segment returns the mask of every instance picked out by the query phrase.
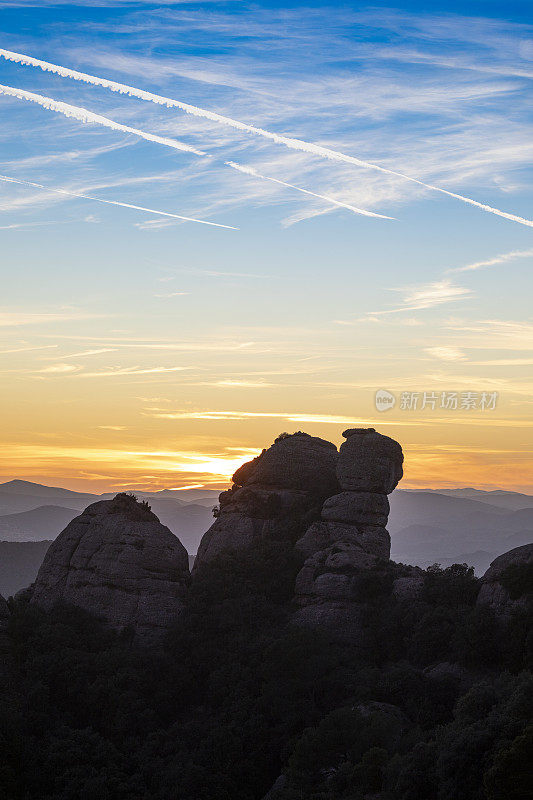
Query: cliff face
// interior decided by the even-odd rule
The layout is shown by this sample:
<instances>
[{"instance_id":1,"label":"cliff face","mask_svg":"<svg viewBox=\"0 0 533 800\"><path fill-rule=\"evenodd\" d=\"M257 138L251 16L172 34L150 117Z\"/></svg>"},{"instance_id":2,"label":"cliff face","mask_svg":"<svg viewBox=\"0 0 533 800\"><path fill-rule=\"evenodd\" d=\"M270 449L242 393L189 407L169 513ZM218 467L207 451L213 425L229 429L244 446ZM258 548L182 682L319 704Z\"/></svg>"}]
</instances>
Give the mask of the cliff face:
<instances>
[{"instance_id":1,"label":"cliff face","mask_svg":"<svg viewBox=\"0 0 533 800\"><path fill-rule=\"evenodd\" d=\"M183 598L189 580L188 557L185 549L178 540L145 505L137 502L134 497L122 494L111 500L94 503L70 523L49 548L33 587L31 602L44 608L49 608L59 601L72 603L104 619L111 627L119 630L131 626L139 640L149 641L158 638L176 618L183 606Z\"/></svg>"},{"instance_id":2,"label":"cliff face","mask_svg":"<svg viewBox=\"0 0 533 800\"><path fill-rule=\"evenodd\" d=\"M323 505L320 521L313 523L295 546L307 558L297 578L295 589L295 602L300 607L294 616L294 621L303 625L325 627L343 638L355 636L361 623L357 602L364 590L362 576L372 569L378 578L380 567L390 559L390 537L385 527L389 511L388 494L393 491L402 476L403 452L397 442L370 429L349 429L343 433L346 439L341 448L336 470L341 492L328 498Z\"/></svg>"},{"instance_id":3,"label":"cliff face","mask_svg":"<svg viewBox=\"0 0 533 800\"><path fill-rule=\"evenodd\" d=\"M325 499L339 489L335 470L338 456L337 448L331 443L303 432L280 437L258 457L240 467L234 475L232 489L220 494L220 511L214 523L202 539L195 564L195 571L223 552L245 550L265 540L286 541L291 547L313 518L317 516Z\"/></svg>"}]
</instances>

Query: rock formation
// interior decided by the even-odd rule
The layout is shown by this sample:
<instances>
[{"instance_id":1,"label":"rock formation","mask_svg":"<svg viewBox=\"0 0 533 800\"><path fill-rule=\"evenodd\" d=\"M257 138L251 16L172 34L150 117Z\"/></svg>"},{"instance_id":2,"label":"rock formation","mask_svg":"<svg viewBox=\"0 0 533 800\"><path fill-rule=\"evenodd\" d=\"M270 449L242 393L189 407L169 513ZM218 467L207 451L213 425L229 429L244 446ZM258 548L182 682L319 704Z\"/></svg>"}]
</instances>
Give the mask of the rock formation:
<instances>
[{"instance_id":1,"label":"rock formation","mask_svg":"<svg viewBox=\"0 0 533 800\"><path fill-rule=\"evenodd\" d=\"M380 567L390 559L390 537L385 527L389 511L388 494L393 491L402 476L403 452L397 442L370 429L349 429L342 434L347 439L341 446L336 470L341 492L328 498L323 505L320 521L314 522L296 544L296 549L307 558L296 580L295 601L299 608L294 617L294 621L304 625L325 627L344 639L355 635L361 624L357 602L364 590L363 574L371 569L379 576Z\"/></svg>"},{"instance_id":2,"label":"rock formation","mask_svg":"<svg viewBox=\"0 0 533 800\"><path fill-rule=\"evenodd\" d=\"M232 488L220 494L220 510L214 523L202 539L195 564L195 570L224 552L242 550L253 546L263 540L285 540L292 546L313 519L317 517L325 499L339 490L335 471L338 455L337 449L333 444L322 439L299 432L291 435L282 434L273 445L256 458L240 467L234 474Z\"/></svg>"},{"instance_id":3,"label":"rock formation","mask_svg":"<svg viewBox=\"0 0 533 800\"><path fill-rule=\"evenodd\" d=\"M482 578L482 584L477 601L478 605L489 606L499 613L508 613L515 609L533 609L533 543L515 548L501 555L494 560Z\"/></svg>"},{"instance_id":4,"label":"rock formation","mask_svg":"<svg viewBox=\"0 0 533 800\"><path fill-rule=\"evenodd\" d=\"M60 600L80 607L102 618L114 629L130 628L135 632L137 639L148 643L157 639L177 617L183 605L182 599L189 580L188 558L186 550L170 530L162 525L147 505L126 494L119 494L113 499L94 503L72 521L50 546L33 586L31 602L48 609Z\"/></svg>"}]
</instances>

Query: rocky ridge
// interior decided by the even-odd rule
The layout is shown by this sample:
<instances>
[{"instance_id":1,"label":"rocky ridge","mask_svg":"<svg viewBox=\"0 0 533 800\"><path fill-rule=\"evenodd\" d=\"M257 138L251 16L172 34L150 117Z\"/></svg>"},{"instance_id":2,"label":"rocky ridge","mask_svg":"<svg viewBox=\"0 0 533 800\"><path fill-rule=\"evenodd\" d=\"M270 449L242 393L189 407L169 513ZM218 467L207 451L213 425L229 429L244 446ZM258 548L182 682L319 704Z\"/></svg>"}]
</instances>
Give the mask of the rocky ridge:
<instances>
[{"instance_id":1,"label":"rocky ridge","mask_svg":"<svg viewBox=\"0 0 533 800\"><path fill-rule=\"evenodd\" d=\"M234 472L232 488L222 493L215 521L203 537L193 571L199 577L203 564L216 564L220 555L245 553L268 541L281 544L281 556L289 562L297 552L301 565L294 584L292 622L307 627L321 627L343 640L356 640L364 624L363 603L377 587L391 581L389 591L401 601L418 598L427 574L416 566L391 570L389 535L386 528L389 510L388 496L402 477L403 452L398 442L371 429L347 429L339 453L332 443L301 432L280 435L272 446ZM98 616L116 631L130 630L139 642L154 643L166 632L184 609L190 578L187 552L175 535L159 521L145 502L139 503L132 495L120 494L113 499L94 503L68 525L48 550L34 585L16 595L17 602L31 602L46 609L58 602L68 602ZM496 559L484 576L478 602L502 613L532 605L531 576L533 565L533 544L517 548ZM7 620L7 606L1 604L0 617Z\"/></svg>"}]
</instances>

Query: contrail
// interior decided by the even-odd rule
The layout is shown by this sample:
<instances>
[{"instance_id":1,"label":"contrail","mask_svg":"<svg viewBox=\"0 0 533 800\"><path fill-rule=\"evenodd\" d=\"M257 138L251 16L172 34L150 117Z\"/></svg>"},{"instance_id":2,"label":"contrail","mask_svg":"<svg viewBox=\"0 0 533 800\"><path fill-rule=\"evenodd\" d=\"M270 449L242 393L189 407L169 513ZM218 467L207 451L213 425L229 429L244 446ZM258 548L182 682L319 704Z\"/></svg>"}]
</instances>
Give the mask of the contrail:
<instances>
[{"instance_id":1,"label":"contrail","mask_svg":"<svg viewBox=\"0 0 533 800\"><path fill-rule=\"evenodd\" d=\"M75 106L44 96L14 87L0 85L0 94L4 94L35 103L46 109L51 110L82 122L98 124L116 130L136 135L146 140L167 146L182 151L190 152L197 155L212 158L209 154L176 140L151 134L141 130L120 124L108 118L94 113L82 107ZM350 209L355 213L373 217L392 218L366 211L357 208L278 180L261 175L250 168L246 168L229 161L223 163L236 170L262 178L313 196L318 197L335 205Z\"/></svg>"},{"instance_id":2,"label":"contrail","mask_svg":"<svg viewBox=\"0 0 533 800\"><path fill-rule=\"evenodd\" d=\"M409 181L432 191L438 192L514 222L533 227L533 221L500 210L472 199L427 183L401 173L335 150L294 138L286 137L186 103L102 78L94 76L0 48L0 57L21 64L39 67L44 71L52 72L65 77L110 89L112 91L138 98L171 108L176 107L192 115L230 126L236 129L261 136L292 149L303 151L330 160L344 162L368 169L371 169Z\"/></svg>"},{"instance_id":3,"label":"contrail","mask_svg":"<svg viewBox=\"0 0 533 800\"><path fill-rule=\"evenodd\" d=\"M201 156L208 156L208 154L193 147L177 140L155 135L124 125L105 117L92 112L84 108L75 106L18 88L0 85L0 93L36 103L46 109L51 110L84 123L91 123L98 124L111 129L135 135L149 141L164 145L181 151L188 152Z\"/></svg>"},{"instance_id":4,"label":"contrail","mask_svg":"<svg viewBox=\"0 0 533 800\"><path fill-rule=\"evenodd\" d=\"M225 164L245 174L275 183L304 193L331 203L340 207L348 209L355 213L371 217L386 219L393 219L395 218L364 210L334 199L296 186L277 179L265 176L260 173L256 170L250 167L240 165L232 161L226 161Z\"/></svg>"},{"instance_id":5,"label":"contrail","mask_svg":"<svg viewBox=\"0 0 533 800\"><path fill-rule=\"evenodd\" d=\"M2 175L0 175L0 181L19 184L73 197L132 209L182 220L212 226L234 230L238 230L238 228L226 225L197 219L158 210L143 207L118 201L104 199L56 188L51 188L37 183Z\"/></svg>"}]
</instances>

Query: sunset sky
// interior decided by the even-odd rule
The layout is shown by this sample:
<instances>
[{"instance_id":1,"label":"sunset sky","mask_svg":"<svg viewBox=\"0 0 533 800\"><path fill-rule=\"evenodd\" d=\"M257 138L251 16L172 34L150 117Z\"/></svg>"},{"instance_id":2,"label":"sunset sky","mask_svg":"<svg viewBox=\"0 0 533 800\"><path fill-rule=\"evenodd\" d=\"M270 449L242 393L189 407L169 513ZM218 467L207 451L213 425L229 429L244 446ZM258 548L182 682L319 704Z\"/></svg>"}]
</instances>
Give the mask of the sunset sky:
<instances>
[{"instance_id":1,"label":"sunset sky","mask_svg":"<svg viewBox=\"0 0 533 800\"><path fill-rule=\"evenodd\" d=\"M25 2L0 2L0 48L178 100L285 137L312 143L384 168L384 172L309 152L215 121L0 57L0 126L0 328L1 418L0 479L21 478L88 491L225 486L234 469L269 445L280 431L303 430L340 444L345 427L370 425L401 442L406 456L404 488L474 486L532 491L533 323L531 312L533 245L531 90L533 83L533 27L527 24L527 4L473 3L471 17L460 16L457 3L364 5L221 2ZM45 101L29 101L24 92L85 109L119 124L114 128L52 111ZM376 410L375 392L393 392L397 404L387 412ZM205 156L124 131L122 125L161 140L179 140ZM230 227L215 227L113 204L133 205ZM399 175L462 196L455 199ZM330 201L385 217L367 216ZM67 193L113 201L105 204ZM485 211L464 198L492 207Z\"/></svg>"}]
</instances>

